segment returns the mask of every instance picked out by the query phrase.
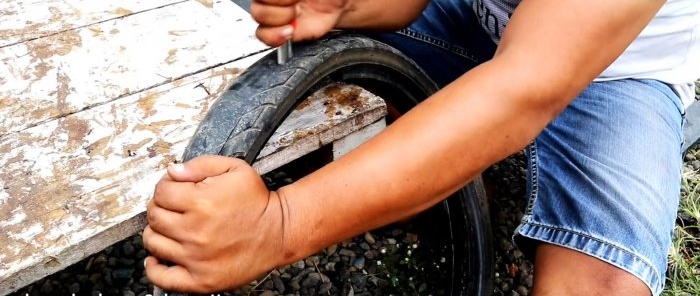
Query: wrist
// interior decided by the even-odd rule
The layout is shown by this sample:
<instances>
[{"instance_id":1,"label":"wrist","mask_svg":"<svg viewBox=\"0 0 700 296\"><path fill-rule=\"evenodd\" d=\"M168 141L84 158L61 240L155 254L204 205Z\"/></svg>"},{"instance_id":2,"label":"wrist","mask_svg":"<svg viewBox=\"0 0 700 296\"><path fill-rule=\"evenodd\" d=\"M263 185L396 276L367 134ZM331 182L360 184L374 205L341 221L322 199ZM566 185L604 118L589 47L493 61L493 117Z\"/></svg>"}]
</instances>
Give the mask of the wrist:
<instances>
[{"instance_id":1,"label":"wrist","mask_svg":"<svg viewBox=\"0 0 700 296\"><path fill-rule=\"evenodd\" d=\"M272 236L279 242L276 252L277 256L275 261L276 267L292 263L297 261L306 257L303 251L305 246L301 244L299 229L299 219L292 219L290 213L290 202L287 198L286 191L283 187L276 191L270 191L270 201L268 209L273 217L271 221L276 221L272 224Z\"/></svg>"}]
</instances>

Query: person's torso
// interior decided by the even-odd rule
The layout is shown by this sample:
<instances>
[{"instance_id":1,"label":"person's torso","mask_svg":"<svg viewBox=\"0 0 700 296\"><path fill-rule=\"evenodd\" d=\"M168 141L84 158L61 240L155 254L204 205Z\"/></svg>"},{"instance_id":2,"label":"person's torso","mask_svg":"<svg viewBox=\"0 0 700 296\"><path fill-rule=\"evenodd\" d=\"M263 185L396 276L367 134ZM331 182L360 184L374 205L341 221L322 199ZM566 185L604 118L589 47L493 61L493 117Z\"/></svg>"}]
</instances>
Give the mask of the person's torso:
<instances>
[{"instance_id":1,"label":"person's torso","mask_svg":"<svg viewBox=\"0 0 700 296\"><path fill-rule=\"evenodd\" d=\"M674 85L685 85L700 77L700 0L668 0L654 18L633 42L614 63L607 68L596 80L609 80L629 78L641 78L656 79ZM521 0L474 0L473 9L481 25L491 37L494 42L498 43L510 17Z\"/></svg>"}]
</instances>

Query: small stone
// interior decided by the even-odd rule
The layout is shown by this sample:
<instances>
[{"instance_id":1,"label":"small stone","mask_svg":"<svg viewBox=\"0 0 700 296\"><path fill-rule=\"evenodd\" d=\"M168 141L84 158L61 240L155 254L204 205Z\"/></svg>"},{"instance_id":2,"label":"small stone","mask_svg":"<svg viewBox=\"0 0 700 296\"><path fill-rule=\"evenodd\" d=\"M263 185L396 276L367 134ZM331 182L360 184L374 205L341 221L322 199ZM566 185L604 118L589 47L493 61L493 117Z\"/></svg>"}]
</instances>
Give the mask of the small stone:
<instances>
[{"instance_id":1,"label":"small stone","mask_svg":"<svg viewBox=\"0 0 700 296\"><path fill-rule=\"evenodd\" d=\"M136 260L129 258L119 258L117 261L118 264L122 266L131 266L135 265Z\"/></svg>"},{"instance_id":2,"label":"small stone","mask_svg":"<svg viewBox=\"0 0 700 296\"><path fill-rule=\"evenodd\" d=\"M532 276L531 274L527 276L523 282L527 288L532 288L534 283L533 274Z\"/></svg>"},{"instance_id":3,"label":"small stone","mask_svg":"<svg viewBox=\"0 0 700 296\"><path fill-rule=\"evenodd\" d=\"M365 259L363 256L359 256L353 260L352 265L358 269L358 270L362 270L364 268L365 264Z\"/></svg>"},{"instance_id":4,"label":"small stone","mask_svg":"<svg viewBox=\"0 0 700 296\"><path fill-rule=\"evenodd\" d=\"M303 260L299 260L301 261L298 261L292 264L292 268L293 267L297 268L302 269L306 266L304 261Z\"/></svg>"},{"instance_id":5,"label":"small stone","mask_svg":"<svg viewBox=\"0 0 700 296\"><path fill-rule=\"evenodd\" d=\"M396 239L392 238L387 238L386 241L388 245L395 245L397 243Z\"/></svg>"},{"instance_id":6,"label":"small stone","mask_svg":"<svg viewBox=\"0 0 700 296\"><path fill-rule=\"evenodd\" d=\"M299 291L301 288L300 281L302 280L298 277L295 277L291 279L289 283L289 287L292 288L293 291Z\"/></svg>"},{"instance_id":7,"label":"small stone","mask_svg":"<svg viewBox=\"0 0 700 296\"><path fill-rule=\"evenodd\" d=\"M69 292L72 294L77 294L81 291L80 290L81 287L79 283L72 283L68 288Z\"/></svg>"},{"instance_id":8,"label":"small stone","mask_svg":"<svg viewBox=\"0 0 700 296\"><path fill-rule=\"evenodd\" d=\"M516 289L516 291L519 296L528 296L529 292L528 292L527 288L521 285Z\"/></svg>"},{"instance_id":9,"label":"small stone","mask_svg":"<svg viewBox=\"0 0 700 296\"><path fill-rule=\"evenodd\" d=\"M330 246L326 249L326 254L330 255L335 253L337 251L338 247L338 245L336 244L334 244Z\"/></svg>"},{"instance_id":10,"label":"small stone","mask_svg":"<svg viewBox=\"0 0 700 296\"><path fill-rule=\"evenodd\" d=\"M131 242L125 242L122 246L122 252L124 256L130 256L135 253L135 249Z\"/></svg>"},{"instance_id":11,"label":"small stone","mask_svg":"<svg viewBox=\"0 0 700 296\"><path fill-rule=\"evenodd\" d=\"M355 253L351 250L343 248L343 249L340 250L338 254L341 256L352 257L356 256L355 255Z\"/></svg>"},{"instance_id":12,"label":"small stone","mask_svg":"<svg viewBox=\"0 0 700 296\"><path fill-rule=\"evenodd\" d=\"M351 279L351 282L356 291L360 291L364 289L367 283L366 276L360 273L354 273Z\"/></svg>"},{"instance_id":13,"label":"small stone","mask_svg":"<svg viewBox=\"0 0 700 296\"><path fill-rule=\"evenodd\" d=\"M271 277L273 284L276 290L281 294L283 294L284 293L286 288L285 287L284 283L279 275L277 275L273 274Z\"/></svg>"},{"instance_id":14,"label":"small stone","mask_svg":"<svg viewBox=\"0 0 700 296\"><path fill-rule=\"evenodd\" d=\"M365 241L370 245L375 244L376 241L372 234L370 232L366 232L364 236Z\"/></svg>"},{"instance_id":15,"label":"small stone","mask_svg":"<svg viewBox=\"0 0 700 296\"><path fill-rule=\"evenodd\" d=\"M367 251L362 255L366 258L371 260L376 258L375 253L375 251L373 250L369 250Z\"/></svg>"},{"instance_id":16,"label":"small stone","mask_svg":"<svg viewBox=\"0 0 700 296\"><path fill-rule=\"evenodd\" d=\"M136 253L136 257L141 261L146 258L148 254L146 250L142 249L141 249Z\"/></svg>"},{"instance_id":17,"label":"small stone","mask_svg":"<svg viewBox=\"0 0 700 296\"><path fill-rule=\"evenodd\" d=\"M112 272L112 277L116 279L129 279L132 277L134 270L133 268L119 268L121 269L117 269Z\"/></svg>"},{"instance_id":18,"label":"small stone","mask_svg":"<svg viewBox=\"0 0 700 296\"><path fill-rule=\"evenodd\" d=\"M509 291L511 289L511 285L507 281L503 281L499 286L499 288L500 290L506 292L504 291Z\"/></svg>"},{"instance_id":19,"label":"small stone","mask_svg":"<svg viewBox=\"0 0 700 296\"><path fill-rule=\"evenodd\" d=\"M101 281L102 275L101 273L94 273L89 276L89 281L93 283L93 285L94 285Z\"/></svg>"},{"instance_id":20,"label":"small stone","mask_svg":"<svg viewBox=\"0 0 700 296\"><path fill-rule=\"evenodd\" d=\"M326 270L331 271L336 271L335 266L336 268L336 262L328 262L324 267Z\"/></svg>"},{"instance_id":21,"label":"small stone","mask_svg":"<svg viewBox=\"0 0 700 296\"><path fill-rule=\"evenodd\" d=\"M317 266L320 260L318 256L312 256L304 260L306 266L313 267Z\"/></svg>"},{"instance_id":22,"label":"small stone","mask_svg":"<svg viewBox=\"0 0 700 296\"><path fill-rule=\"evenodd\" d=\"M92 263L93 266L98 266L96 267L101 268L100 265L104 265L108 260L107 256L103 255L105 254L101 254L96 257L95 258Z\"/></svg>"},{"instance_id":23,"label":"small stone","mask_svg":"<svg viewBox=\"0 0 700 296\"><path fill-rule=\"evenodd\" d=\"M505 239L501 239L500 243L500 247L502 251L507 252L508 252L514 248L511 242Z\"/></svg>"},{"instance_id":24,"label":"small stone","mask_svg":"<svg viewBox=\"0 0 700 296\"><path fill-rule=\"evenodd\" d=\"M513 256L515 259L519 259L523 257L524 256L522 252L522 251L516 249L516 250L513 251Z\"/></svg>"},{"instance_id":25,"label":"small stone","mask_svg":"<svg viewBox=\"0 0 700 296\"><path fill-rule=\"evenodd\" d=\"M123 294L121 295L126 296L136 296L136 295L133 291L126 289L128 290L123 291Z\"/></svg>"},{"instance_id":26,"label":"small stone","mask_svg":"<svg viewBox=\"0 0 700 296\"><path fill-rule=\"evenodd\" d=\"M364 242L363 241L360 245L360 248L365 251L370 250L370 247L368 243Z\"/></svg>"},{"instance_id":27,"label":"small stone","mask_svg":"<svg viewBox=\"0 0 700 296\"><path fill-rule=\"evenodd\" d=\"M261 296L273 296L275 295L274 292L267 290L268 291L264 291L260 294L258 295Z\"/></svg>"},{"instance_id":28,"label":"small stone","mask_svg":"<svg viewBox=\"0 0 700 296\"><path fill-rule=\"evenodd\" d=\"M406 234L408 241L412 244L417 243L419 240L419 238L417 234L409 233Z\"/></svg>"},{"instance_id":29,"label":"small stone","mask_svg":"<svg viewBox=\"0 0 700 296\"><path fill-rule=\"evenodd\" d=\"M329 282L325 282L321 284L318 289L317 294L329 294L329 293L332 288L332 284Z\"/></svg>"},{"instance_id":30,"label":"small stone","mask_svg":"<svg viewBox=\"0 0 700 296\"><path fill-rule=\"evenodd\" d=\"M311 273L302 281L301 286L304 288L312 288L316 286L320 283L321 283L321 276L319 273L313 272L315 273Z\"/></svg>"},{"instance_id":31,"label":"small stone","mask_svg":"<svg viewBox=\"0 0 700 296\"><path fill-rule=\"evenodd\" d=\"M270 280L264 282L263 283L260 287L264 290L271 290L275 289L274 283Z\"/></svg>"},{"instance_id":32,"label":"small stone","mask_svg":"<svg viewBox=\"0 0 700 296\"><path fill-rule=\"evenodd\" d=\"M40 287L40 292L45 295L47 295L52 294L53 290L53 287L49 281L44 281Z\"/></svg>"},{"instance_id":33,"label":"small stone","mask_svg":"<svg viewBox=\"0 0 700 296\"><path fill-rule=\"evenodd\" d=\"M143 276L139 279L139 283L142 285L146 286L150 284L150 281L147 276L143 275L145 276Z\"/></svg>"},{"instance_id":34,"label":"small stone","mask_svg":"<svg viewBox=\"0 0 700 296\"><path fill-rule=\"evenodd\" d=\"M396 237L400 236L404 234L404 231L401 229L397 229L399 228L392 230L391 235L391 236Z\"/></svg>"},{"instance_id":35,"label":"small stone","mask_svg":"<svg viewBox=\"0 0 700 296\"><path fill-rule=\"evenodd\" d=\"M117 258L113 257L110 257L108 260L108 266L109 266L113 267L117 265Z\"/></svg>"}]
</instances>

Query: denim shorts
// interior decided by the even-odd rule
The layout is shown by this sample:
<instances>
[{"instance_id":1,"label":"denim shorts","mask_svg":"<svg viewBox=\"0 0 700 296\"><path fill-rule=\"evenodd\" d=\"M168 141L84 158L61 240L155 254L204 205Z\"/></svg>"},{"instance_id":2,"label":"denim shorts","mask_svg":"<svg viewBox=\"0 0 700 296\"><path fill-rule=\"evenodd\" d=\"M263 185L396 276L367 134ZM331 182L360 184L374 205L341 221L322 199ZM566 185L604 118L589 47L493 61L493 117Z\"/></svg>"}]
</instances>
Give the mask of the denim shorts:
<instances>
[{"instance_id":1,"label":"denim shorts","mask_svg":"<svg viewBox=\"0 0 700 296\"><path fill-rule=\"evenodd\" d=\"M641 279L655 296L660 294L664 286L668 252L672 236L680 192L684 110L680 98L669 85L653 80L626 79L591 83L526 149L528 160L528 205L520 225L516 230L513 241L531 257L537 244L544 242L579 251L618 267ZM496 46L476 21L471 1L433 0L428 6L421 17L407 28L395 33L382 33L376 37L400 50L413 59L442 87L473 67L491 58Z\"/></svg>"}]
</instances>

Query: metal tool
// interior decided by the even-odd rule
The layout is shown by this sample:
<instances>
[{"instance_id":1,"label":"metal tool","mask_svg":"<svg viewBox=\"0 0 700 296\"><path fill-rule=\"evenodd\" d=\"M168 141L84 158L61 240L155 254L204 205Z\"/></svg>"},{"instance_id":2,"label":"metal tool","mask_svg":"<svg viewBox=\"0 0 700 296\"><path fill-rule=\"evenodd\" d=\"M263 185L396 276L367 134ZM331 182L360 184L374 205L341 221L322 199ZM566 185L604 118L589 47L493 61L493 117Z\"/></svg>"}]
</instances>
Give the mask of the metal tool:
<instances>
[{"instance_id":1,"label":"metal tool","mask_svg":"<svg viewBox=\"0 0 700 296\"><path fill-rule=\"evenodd\" d=\"M284 64L293 56L292 51L292 44L291 39L289 39L282 45L277 48L277 61L279 65Z\"/></svg>"}]
</instances>

